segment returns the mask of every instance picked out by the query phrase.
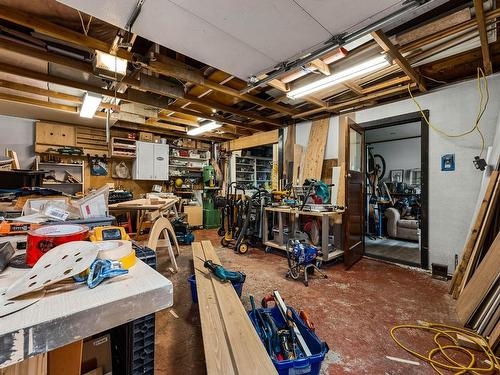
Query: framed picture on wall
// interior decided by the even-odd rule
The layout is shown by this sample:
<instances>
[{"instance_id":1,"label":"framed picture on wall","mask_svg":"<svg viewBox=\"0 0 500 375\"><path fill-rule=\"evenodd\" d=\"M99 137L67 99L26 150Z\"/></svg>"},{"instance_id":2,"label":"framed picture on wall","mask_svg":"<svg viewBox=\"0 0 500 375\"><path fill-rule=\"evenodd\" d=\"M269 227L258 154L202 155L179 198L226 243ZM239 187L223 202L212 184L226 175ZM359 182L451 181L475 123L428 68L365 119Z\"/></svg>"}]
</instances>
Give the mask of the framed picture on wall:
<instances>
[{"instance_id":1,"label":"framed picture on wall","mask_svg":"<svg viewBox=\"0 0 500 375\"><path fill-rule=\"evenodd\" d=\"M397 170L391 170L390 173L390 181L393 183L403 182L404 169L399 169Z\"/></svg>"}]
</instances>

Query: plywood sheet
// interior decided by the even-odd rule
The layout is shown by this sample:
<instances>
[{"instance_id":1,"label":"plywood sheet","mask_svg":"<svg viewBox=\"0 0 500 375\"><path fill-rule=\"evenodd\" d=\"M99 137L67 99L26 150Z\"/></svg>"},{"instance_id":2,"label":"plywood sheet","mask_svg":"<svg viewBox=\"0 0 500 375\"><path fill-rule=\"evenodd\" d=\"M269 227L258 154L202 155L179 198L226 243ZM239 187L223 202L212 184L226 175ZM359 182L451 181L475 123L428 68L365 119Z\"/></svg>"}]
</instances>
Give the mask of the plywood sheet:
<instances>
[{"instance_id":1,"label":"plywood sheet","mask_svg":"<svg viewBox=\"0 0 500 375\"><path fill-rule=\"evenodd\" d=\"M303 176L304 180L310 178L321 180L321 175L323 164L325 149L328 135L329 123L329 118L313 121L310 132L306 156L305 159Z\"/></svg>"},{"instance_id":2,"label":"plywood sheet","mask_svg":"<svg viewBox=\"0 0 500 375\"><path fill-rule=\"evenodd\" d=\"M500 268L500 234L498 234L495 240L469 282L460 295L457 301L457 314L460 321L464 324L468 321L474 312L478 307L487 294L498 275Z\"/></svg>"}]
</instances>

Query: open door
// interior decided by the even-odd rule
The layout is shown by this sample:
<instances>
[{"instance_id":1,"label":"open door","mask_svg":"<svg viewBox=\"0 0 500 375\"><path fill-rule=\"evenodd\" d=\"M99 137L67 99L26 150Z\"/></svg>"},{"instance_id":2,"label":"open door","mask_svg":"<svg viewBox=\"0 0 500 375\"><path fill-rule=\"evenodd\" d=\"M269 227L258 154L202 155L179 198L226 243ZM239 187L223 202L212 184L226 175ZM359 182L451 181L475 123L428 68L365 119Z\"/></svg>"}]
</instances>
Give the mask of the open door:
<instances>
[{"instance_id":1,"label":"open door","mask_svg":"<svg viewBox=\"0 0 500 375\"><path fill-rule=\"evenodd\" d=\"M364 254L364 189L365 177L363 160L365 147L364 134L364 130L360 127L352 120L346 117L340 123L345 141L344 145L345 185L345 200L346 210L343 221L344 225L344 236L343 240L344 262L347 268L351 266L361 259Z\"/></svg>"}]
</instances>

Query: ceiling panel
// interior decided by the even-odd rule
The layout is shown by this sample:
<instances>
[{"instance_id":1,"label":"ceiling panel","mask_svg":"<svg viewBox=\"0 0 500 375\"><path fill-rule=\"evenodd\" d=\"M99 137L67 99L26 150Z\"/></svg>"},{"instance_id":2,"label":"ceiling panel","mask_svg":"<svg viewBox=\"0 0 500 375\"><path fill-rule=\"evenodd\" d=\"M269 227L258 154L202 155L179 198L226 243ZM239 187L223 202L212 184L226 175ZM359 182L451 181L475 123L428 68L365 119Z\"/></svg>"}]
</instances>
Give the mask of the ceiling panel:
<instances>
[{"instance_id":1,"label":"ceiling panel","mask_svg":"<svg viewBox=\"0 0 500 375\"><path fill-rule=\"evenodd\" d=\"M368 143L394 140L403 138L416 137L421 136L421 122L414 122L400 125L392 126L383 128L371 129L365 131L365 142Z\"/></svg>"},{"instance_id":2,"label":"ceiling panel","mask_svg":"<svg viewBox=\"0 0 500 375\"><path fill-rule=\"evenodd\" d=\"M402 1L390 0L367 1L363 0L269 0L265 1L233 0L145 0L142 10L133 27L133 32L167 47L244 79L299 54L327 40L332 35L363 22L372 22L386 14L389 6L395 6L389 10L394 11ZM124 27L136 3L136 0L58 0L61 2L120 27Z\"/></svg>"}]
</instances>

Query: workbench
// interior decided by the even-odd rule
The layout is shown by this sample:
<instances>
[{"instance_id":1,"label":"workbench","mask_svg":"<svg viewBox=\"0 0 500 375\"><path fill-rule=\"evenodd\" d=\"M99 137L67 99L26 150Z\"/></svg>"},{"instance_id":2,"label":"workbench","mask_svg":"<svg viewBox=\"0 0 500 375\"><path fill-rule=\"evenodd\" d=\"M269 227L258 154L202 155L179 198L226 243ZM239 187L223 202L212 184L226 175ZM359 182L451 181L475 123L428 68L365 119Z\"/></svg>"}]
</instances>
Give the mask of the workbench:
<instances>
[{"instance_id":1,"label":"workbench","mask_svg":"<svg viewBox=\"0 0 500 375\"><path fill-rule=\"evenodd\" d=\"M297 227L297 223L300 216L309 216L319 218L321 222L321 246L316 247L323 252L322 261L329 261L337 258L343 255L343 250L334 248L330 249L329 243L330 229L330 220L340 220L344 211L325 211L321 212L300 210L296 208L272 207L265 207L263 218L263 244L267 247L273 248L286 251L287 249L286 242L284 238L284 234L285 222L288 222L288 232L291 236L290 239L292 239ZM275 215L272 220L273 224L277 221L277 234L272 240L269 236L269 214ZM273 231L274 233L274 224Z\"/></svg>"},{"instance_id":2,"label":"workbench","mask_svg":"<svg viewBox=\"0 0 500 375\"><path fill-rule=\"evenodd\" d=\"M24 309L0 318L0 369L39 354L46 353L55 349L169 307L173 305L173 287L171 282L139 259L137 264L129 270L129 273L106 281L94 289L90 289L84 284L67 283L62 285L61 290L53 288L39 301ZM26 270L9 267L0 276L0 291L8 286Z\"/></svg>"}]
</instances>

